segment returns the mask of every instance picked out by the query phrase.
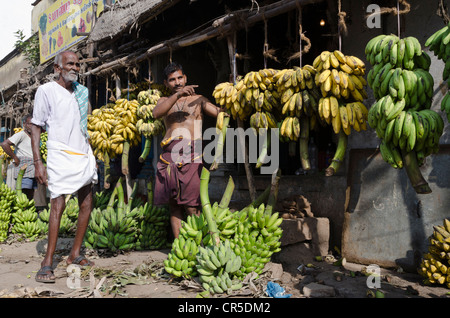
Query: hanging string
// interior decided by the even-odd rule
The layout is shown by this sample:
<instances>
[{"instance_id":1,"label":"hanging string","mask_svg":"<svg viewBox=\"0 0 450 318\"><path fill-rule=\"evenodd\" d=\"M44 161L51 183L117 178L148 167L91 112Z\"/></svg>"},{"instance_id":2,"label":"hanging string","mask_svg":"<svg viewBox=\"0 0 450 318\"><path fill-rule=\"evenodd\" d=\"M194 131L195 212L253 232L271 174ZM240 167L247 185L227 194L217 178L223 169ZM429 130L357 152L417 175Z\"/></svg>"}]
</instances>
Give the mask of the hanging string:
<instances>
[{"instance_id":1,"label":"hanging string","mask_svg":"<svg viewBox=\"0 0 450 318\"><path fill-rule=\"evenodd\" d=\"M345 22L346 12L342 11L342 5L341 0L338 0L338 35L339 47L339 51L342 51L342 34L347 35L348 32L347 27Z\"/></svg>"},{"instance_id":2,"label":"hanging string","mask_svg":"<svg viewBox=\"0 0 450 318\"><path fill-rule=\"evenodd\" d=\"M401 31L400 24L400 16L399 11L400 13L399 6L399 0L397 0L397 17L398 31L398 35L399 39L401 36L400 31L401 33L400 29Z\"/></svg>"},{"instance_id":3,"label":"hanging string","mask_svg":"<svg viewBox=\"0 0 450 318\"><path fill-rule=\"evenodd\" d=\"M298 21L299 27L299 36L300 36L299 40L300 44L300 48L298 52L292 55L288 58L288 62L294 59L299 59L300 63L300 67L302 67L302 58L303 54L308 53L311 47L311 43L310 39L306 37L302 29L302 23L301 18L302 14L301 11L301 7L297 2L297 6L299 11L299 17ZM302 41L306 42L306 43L305 47L302 46Z\"/></svg>"},{"instance_id":4,"label":"hanging string","mask_svg":"<svg viewBox=\"0 0 450 318\"><path fill-rule=\"evenodd\" d=\"M447 25L448 25L450 21L450 17L449 17L447 8L444 4L443 0L440 0L439 3L438 8L436 14L443 19L444 24Z\"/></svg>"},{"instance_id":5,"label":"hanging string","mask_svg":"<svg viewBox=\"0 0 450 318\"><path fill-rule=\"evenodd\" d=\"M147 58L148 64L148 79L149 89L151 89L152 78L151 65L151 60L148 56Z\"/></svg>"},{"instance_id":6,"label":"hanging string","mask_svg":"<svg viewBox=\"0 0 450 318\"><path fill-rule=\"evenodd\" d=\"M264 64L264 68L267 68L267 58L269 58L277 62L279 62L277 58L274 54L277 51L273 49L269 49L268 40L268 33L267 20L264 15L264 13L263 12L264 30L264 34L265 34L263 50Z\"/></svg>"}]
</instances>

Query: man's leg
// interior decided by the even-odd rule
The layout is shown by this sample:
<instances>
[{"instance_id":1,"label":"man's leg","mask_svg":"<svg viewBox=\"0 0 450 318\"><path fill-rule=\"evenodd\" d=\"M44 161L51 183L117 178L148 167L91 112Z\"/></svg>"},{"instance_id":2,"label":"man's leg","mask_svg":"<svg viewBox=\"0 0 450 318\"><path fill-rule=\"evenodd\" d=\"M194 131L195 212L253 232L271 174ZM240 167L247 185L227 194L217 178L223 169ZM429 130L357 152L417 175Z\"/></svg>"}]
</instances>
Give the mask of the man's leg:
<instances>
[{"instance_id":1,"label":"man's leg","mask_svg":"<svg viewBox=\"0 0 450 318\"><path fill-rule=\"evenodd\" d=\"M172 230L174 237L174 238L178 238L181 226L181 221L183 220L184 216L184 211L183 207L179 205L172 199L171 199L169 203L170 217L170 221Z\"/></svg>"},{"instance_id":2,"label":"man's leg","mask_svg":"<svg viewBox=\"0 0 450 318\"><path fill-rule=\"evenodd\" d=\"M78 191L79 211L78 221L77 222L77 227L73 244L70 254L67 260L67 263L70 264L78 257L80 256L81 247L83 242L93 205L92 194L92 185L89 184L85 186ZM93 266L94 263L86 259L82 259L79 263L80 266L87 265Z\"/></svg>"},{"instance_id":3,"label":"man's leg","mask_svg":"<svg viewBox=\"0 0 450 318\"><path fill-rule=\"evenodd\" d=\"M49 220L48 235L48 244L46 254L41 264L41 268L46 267L52 267L54 253L55 251L58 238L59 231L61 218L63 212L65 208L65 203L64 196L62 195L56 198L51 199L51 207ZM50 270L46 270L45 272L36 274L36 279L43 280L53 281L55 278L54 274Z\"/></svg>"}]
</instances>

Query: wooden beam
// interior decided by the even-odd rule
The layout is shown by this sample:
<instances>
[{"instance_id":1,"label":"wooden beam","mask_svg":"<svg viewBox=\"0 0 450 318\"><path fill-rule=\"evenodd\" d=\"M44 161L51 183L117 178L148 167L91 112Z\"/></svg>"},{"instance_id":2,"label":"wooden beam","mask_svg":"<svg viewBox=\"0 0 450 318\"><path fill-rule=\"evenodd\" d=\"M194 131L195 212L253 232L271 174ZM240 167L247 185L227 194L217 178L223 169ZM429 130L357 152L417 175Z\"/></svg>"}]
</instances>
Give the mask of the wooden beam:
<instances>
[{"instance_id":1,"label":"wooden beam","mask_svg":"<svg viewBox=\"0 0 450 318\"><path fill-rule=\"evenodd\" d=\"M227 17L221 18L213 22L213 25L194 35L190 35L185 37L178 37L158 44L149 48L145 53L134 53L114 61L102 65L82 75L83 76L93 75L106 70L111 70L122 67L127 63L131 64L140 62L149 57L168 52L170 48L173 52L174 50L200 43L215 37L222 36L254 24L265 19L271 18L290 11L300 6L325 1L323 0L283 0L276 3L265 6L256 11L240 10L228 15ZM245 23L236 23L238 16Z\"/></svg>"}]
</instances>

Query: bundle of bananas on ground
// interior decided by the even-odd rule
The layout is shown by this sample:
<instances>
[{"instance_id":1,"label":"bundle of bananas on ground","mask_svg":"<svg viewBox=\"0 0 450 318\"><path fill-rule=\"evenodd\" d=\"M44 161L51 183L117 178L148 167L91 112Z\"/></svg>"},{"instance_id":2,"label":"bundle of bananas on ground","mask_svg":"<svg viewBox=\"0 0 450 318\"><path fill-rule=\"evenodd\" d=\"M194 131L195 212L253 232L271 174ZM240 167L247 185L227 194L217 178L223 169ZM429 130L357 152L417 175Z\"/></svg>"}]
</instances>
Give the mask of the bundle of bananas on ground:
<instances>
[{"instance_id":1,"label":"bundle of bananas on ground","mask_svg":"<svg viewBox=\"0 0 450 318\"><path fill-rule=\"evenodd\" d=\"M87 248L98 249L107 249L113 252L120 250L129 250L134 249L138 224L134 217L137 208L130 213L126 213L124 209L108 207L104 211L97 208L93 209L85 236L84 243Z\"/></svg>"},{"instance_id":2,"label":"bundle of bananas on ground","mask_svg":"<svg viewBox=\"0 0 450 318\"><path fill-rule=\"evenodd\" d=\"M449 46L450 38L450 29L449 25L447 25L437 31L428 38L425 43L425 46L430 48L438 58L442 60L445 64L442 74L443 81L448 81L450 74L450 44ZM448 91L441 102L441 111L445 112L448 120L450 123L450 95Z\"/></svg>"},{"instance_id":3,"label":"bundle of bananas on ground","mask_svg":"<svg viewBox=\"0 0 450 318\"><path fill-rule=\"evenodd\" d=\"M111 135L114 127L116 126L117 122L112 105L114 104L108 104L93 110L91 115L88 115L88 121L87 125L88 131L90 138L90 143L93 149L94 154L100 161L105 161L105 156L111 158L115 156L115 152L112 150Z\"/></svg>"},{"instance_id":4,"label":"bundle of bananas on ground","mask_svg":"<svg viewBox=\"0 0 450 318\"><path fill-rule=\"evenodd\" d=\"M320 89L322 96L318 103L318 112L321 120L332 125L334 131L337 135L342 129L349 136L352 127L358 132L366 129L367 110L363 103L364 99L368 97L365 88L367 83L364 77L365 73L365 64L358 57L346 55L336 49L334 52L324 51L314 60L313 65L317 70L315 80L316 84Z\"/></svg>"},{"instance_id":5,"label":"bundle of bananas on ground","mask_svg":"<svg viewBox=\"0 0 450 318\"><path fill-rule=\"evenodd\" d=\"M28 239L32 241L41 233L40 229L37 223L38 215L34 202L34 200L28 200L27 196L23 193L16 194L16 200L14 205L13 210L11 221L13 225L11 229L11 233L17 234L24 238Z\"/></svg>"},{"instance_id":6,"label":"bundle of bananas on ground","mask_svg":"<svg viewBox=\"0 0 450 318\"><path fill-rule=\"evenodd\" d=\"M450 288L450 219L444 219L443 225L437 225L433 226L433 233L429 238L429 243L428 252L424 254L418 269L418 273L425 278L424 283L428 285L429 284L444 285L448 288Z\"/></svg>"},{"instance_id":7,"label":"bundle of bananas on ground","mask_svg":"<svg viewBox=\"0 0 450 318\"><path fill-rule=\"evenodd\" d=\"M371 70L372 74L368 78L369 85L373 88L377 100L369 110L368 123L374 129L381 140L380 149L383 159L396 169L405 167L412 185L418 193L427 193L431 191L422 176L418 167L423 164L425 157L437 152L439 148L439 139L443 132L443 121L439 114L429 109L432 101L434 82L433 78L428 71L430 64L429 56L422 50L419 41L411 36L401 40L394 35L377 36L368 42L366 49L366 54L380 54L391 58L376 59L376 63ZM398 44L398 50L394 49Z\"/></svg>"},{"instance_id":8,"label":"bundle of bananas on ground","mask_svg":"<svg viewBox=\"0 0 450 318\"><path fill-rule=\"evenodd\" d=\"M197 263L196 256L199 251L199 243L190 238L185 238L184 236L180 236L174 239L171 246L171 250L166 260L164 260L164 268L166 272L176 277L185 277L189 278L198 275L195 269Z\"/></svg>"},{"instance_id":9,"label":"bundle of bananas on ground","mask_svg":"<svg viewBox=\"0 0 450 318\"><path fill-rule=\"evenodd\" d=\"M9 232L11 217L16 199L16 195L15 191L10 188L6 183L1 183L0 188L0 242L4 242L7 239Z\"/></svg>"},{"instance_id":10,"label":"bundle of bananas on ground","mask_svg":"<svg viewBox=\"0 0 450 318\"><path fill-rule=\"evenodd\" d=\"M45 165L46 162L47 156L47 147L46 143L48 138L48 134L46 130L45 132L41 133L40 138L40 153L42 161Z\"/></svg>"},{"instance_id":11,"label":"bundle of bananas on ground","mask_svg":"<svg viewBox=\"0 0 450 318\"><path fill-rule=\"evenodd\" d=\"M95 193L93 197L93 207L98 208L101 210L105 209L107 206L111 197L113 191L105 189Z\"/></svg>"},{"instance_id":12,"label":"bundle of bananas on ground","mask_svg":"<svg viewBox=\"0 0 450 318\"><path fill-rule=\"evenodd\" d=\"M60 224L58 235L72 237L76 230L76 226L78 218L79 211L78 198L67 195L65 198L65 208L62 214ZM48 227L49 219L51 208L51 203L49 203L46 209L40 211L36 222L42 234L48 233Z\"/></svg>"},{"instance_id":13,"label":"bundle of bananas on ground","mask_svg":"<svg viewBox=\"0 0 450 318\"><path fill-rule=\"evenodd\" d=\"M165 206L156 206L147 202L141 206L142 212L140 212L141 218L140 222L138 224L138 228L139 232L135 246L136 250L147 250L163 248L168 244L168 239L169 221L170 217L168 208Z\"/></svg>"},{"instance_id":14,"label":"bundle of bananas on ground","mask_svg":"<svg viewBox=\"0 0 450 318\"><path fill-rule=\"evenodd\" d=\"M196 257L197 261L196 270L199 275L199 279L204 289L212 294L219 294L233 290L239 289L242 287L242 283L240 279L236 278L234 274L241 268L241 257L236 255L231 247L231 244L229 240L224 240L219 246L215 245L212 245L204 247L199 246L199 251Z\"/></svg>"}]
</instances>

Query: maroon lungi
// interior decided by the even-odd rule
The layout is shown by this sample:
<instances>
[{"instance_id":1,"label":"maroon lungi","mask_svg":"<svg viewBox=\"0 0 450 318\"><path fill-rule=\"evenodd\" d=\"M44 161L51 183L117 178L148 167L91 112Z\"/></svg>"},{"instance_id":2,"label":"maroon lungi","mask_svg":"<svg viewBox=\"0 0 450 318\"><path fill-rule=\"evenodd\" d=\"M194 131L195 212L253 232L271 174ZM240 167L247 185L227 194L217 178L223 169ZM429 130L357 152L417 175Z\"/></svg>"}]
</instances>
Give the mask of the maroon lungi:
<instances>
[{"instance_id":1,"label":"maroon lungi","mask_svg":"<svg viewBox=\"0 0 450 318\"><path fill-rule=\"evenodd\" d=\"M201 145L201 140L197 140L193 141L177 137L164 140L161 143L162 149L162 153L157 163L157 169L155 181L155 189L154 204L159 205L168 204L171 198L179 205L196 206L201 206L200 193L200 176L203 167Z\"/></svg>"}]
</instances>

